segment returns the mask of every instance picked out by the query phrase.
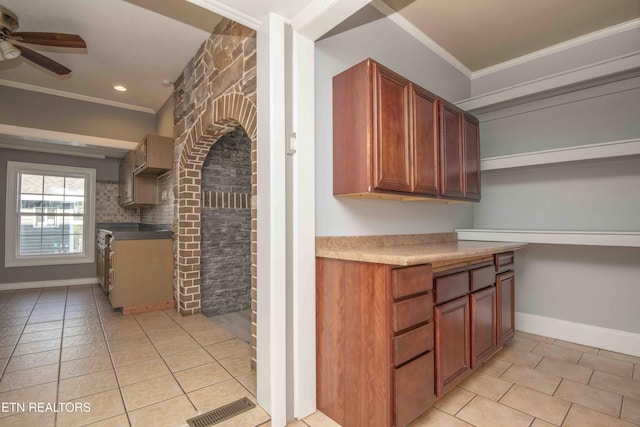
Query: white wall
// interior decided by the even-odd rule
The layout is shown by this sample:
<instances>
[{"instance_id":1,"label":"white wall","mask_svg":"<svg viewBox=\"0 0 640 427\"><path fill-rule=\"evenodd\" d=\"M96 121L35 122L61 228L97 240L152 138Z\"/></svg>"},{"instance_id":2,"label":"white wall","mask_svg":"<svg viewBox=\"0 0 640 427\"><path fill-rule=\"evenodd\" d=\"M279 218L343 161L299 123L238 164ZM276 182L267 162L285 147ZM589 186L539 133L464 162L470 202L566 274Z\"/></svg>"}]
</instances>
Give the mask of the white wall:
<instances>
[{"instance_id":1,"label":"white wall","mask_svg":"<svg viewBox=\"0 0 640 427\"><path fill-rule=\"evenodd\" d=\"M482 202L474 206L474 228L572 230L640 231L640 156L624 158L596 160L483 172ZM640 297L640 248L549 245L532 245L516 255L516 308L518 312L640 334L640 315L636 304ZM513 107L493 116L499 118L481 123L482 157L493 156L640 137L640 88L580 100L579 93L564 95L570 102L546 108L545 100L529 104L531 108ZM553 329L537 331L554 337ZM636 346L640 345L640 335L633 339ZM604 346L609 343L595 343Z\"/></svg>"},{"instance_id":2,"label":"white wall","mask_svg":"<svg viewBox=\"0 0 640 427\"><path fill-rule=\"evenodd\" d=\"M560 230L640 231L640 157L632 158L589 161L482 172L483 188L482 200L474 210L474 228ZM640 267L640 252L637 262Z\"/></svg>"},{"instance_id":3,"label":"white wall","mask_svg":"<svg viewBox=\"0 0 640 427\"><path fill-rule=\"evenodd\" d=\"M534 110L523 114L518 114L483 122L481 126L481 158L534 151L636 138L640 136L640 77L631 80L637 88L625 91L558 105L549 108L545 106L545 100L532 102L528 104ZM552 98L560 102L577 93L557 96ZM591 88L578 93L596 93ZM622 86L619 84L610 84L606 86Z\"/></svg>"},{"instance_id":4,"label":"white wall","mask_svg":"<svg viewBox=\"0 0 640 427\"><path fill-rule=\"evenodd\" d=\"M640 312L637 305L640 298L640 248L611 248L588 246L545 245L533 244L516 254L516 311L579 323L640 334Z\"/></svg>"},{"instance_id":5,"label":"white wall","mask_svg":"<svg viewBox=\"0 0 640 427\"><path fill-rule=\"evenodd\" d=\"M472 208L470 204L445 205L426 202L408 202L339 198L333 197L332 166L332 76L370 57L423 87L449 100L467 98L471 92L469 79L392 22L378 13L379 19L350 30L316 42L315 72L316 76L316 236L432 233L450 231L454 228L470 226L472 221Z\"/></svg>"}]
</instances>

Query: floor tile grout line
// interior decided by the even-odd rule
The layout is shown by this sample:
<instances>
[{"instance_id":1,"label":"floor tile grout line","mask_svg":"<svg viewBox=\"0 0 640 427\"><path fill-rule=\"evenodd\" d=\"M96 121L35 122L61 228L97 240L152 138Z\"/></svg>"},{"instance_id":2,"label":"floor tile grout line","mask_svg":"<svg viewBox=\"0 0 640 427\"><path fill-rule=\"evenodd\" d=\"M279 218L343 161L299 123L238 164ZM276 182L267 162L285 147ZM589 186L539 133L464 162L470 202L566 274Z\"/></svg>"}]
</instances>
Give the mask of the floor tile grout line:
<instances>
[{"instance_id":1,"label":"floor tile grout line","mask_svg":"<svg viewBox=\"0 0 640 427\"><path fill-rule=\"evenodd\" d=\"M563 418L562 422L560 424L561 427L565 422L574 405L574 403L573 402L569 402L570 404L569 408L566 413L564 417Z\"/></svg>"},{"instance_id":2,"label":"floor tile grout line","mask_svg":"<svg viewBox=\"0 0 640 427\"><path fill-rule=\"evenodd\" d=\"M171 370L163 356L149 336L147 332L141 324L135 314L132 314L133 318L149 340L168 370L170 374L176 383L196 412L199 416L201 413L200 411L192 401L178 380L175 375ZM152 404L145 406L146 407L151 406L157 403L162 403L160 402L155 402ZM179 396L174 396L170 398L162 401L164 401L172 399ZM162 310L162 314L167 317L172 318L163 312ZM141 407L137 409L142 409Z\"/></svg>"},{"instance_id":3,"label":"floor tile grout line","mask_svg":"<svg viewBox=\"0 0 640 427\"><path fill-rule=\"evenodd\" d=\"M256 396L228 370L222 364L219 360L209 353L199 341L192 335L178 322L171 316L162 311L163 315L169 318L182 330L186 333L196 342L200 349L204 350L209 355L213 358L214 361L228 373L230 377L243 387L249 394L255 398ZM151 339L144 328L140 323L134 314L134 318L158 353L176 382L196 411L200 416L201 412L197 407L188 394L184 389L167 363L164 356L160 352ZM216 384L209 384L199 389L193 390L190 393ZM218 343L227 342L235 338L229 338L231 339L221 341ZM217 342L212 344L218 344ZM179 354L178 352L173 354ZM212 320L206 318L210 321Z\"/></svg>"},{"instance_id":4,"label":"floor tile grout line","mask_svg":"<svg viewBox=\"0 0 640 427\"><path fill-rule=\"evenodd\" d=\"M177 320L165 313L163 315L170 318L177 326L182 331L187 335L194 339L197 344L197 348L203 350L215 361L229 374L229 379L233 378L249 395L255 397L254 393L243 383L238 380L239 376L243 376L251 372L250 370L237 376L233 375L230 371L221 364L220 361L228 357L236 356L236 354L231 354L224 358L220 359L215 357L205 349L205 345L201 344L181 323L176 321ZM58 358L57 364L58 370L58 374L56 386L56 401L59 400L60 394L60 380L61 373L62 353L64 337L64 331L66 328L68 309L70 306L70 295L71 295L69 287L65 287L65 294L62 313L62 326L60 340L60 345L58 348L59 353ZM97 300L99 297L95 291L94 293L92 288L88 288L92 293L91 298L93 303L93 307L96 308L95 314L100 326L100 329L102 333L102 337L105 341L108 348L108 340L106 336L106 331L105 327L103 311L100 309L102 306ZM25 322L22 326L24 331L31 317L31 315L37 307L38 302L44 304L43 299L41 302L40 297L44 294L43 289L39 289L38 296L35 301L31 306L30 314L27 318ZM144 334L149 338L147 331L138 320L134 315L136 322L141 328ZM233 340L236 337L232 337L210 344L218 344ZM111 358L111 368L114 373L116 368L113 363L113 359ZM83 304L74 304L74 306L78 306L79 311L86 311L79 307ZM180 386L180 387L184 394L188 397L188 393ZM159 354L160 357L166 365L165 359L163 355ZM150 340L153 347L158 350L153 341ZM189 399L193 407L197 410L194 403ZM79 344L81 345L71 347L81 347L87 344ZM222 327L214 322L213 323L216 327ZM176 380L175 376L169 368L169 371ZM119 381L117 380L119 390L121 389ZM128 418L128 412L126 412L126 406L125 408L125 412ZM204 387L206 387L216 384L210 384ZM77 336L86 335L82 333ZM100 372L107 371L108 369L100 371ZM94 317L92 315L88 317ZM81 325L76 326L80 327ZM207 320L211 321L210 319Z\"/></svg>"},{"instance_id":5,"label":"floor tile grout line","mask_svg":"<svg viewBox=\"0 0 640 427\"><path fill-rule=\"evenodd\" d=\"M13 358L19 342L23 335L28 323L31 316L32 315L36 305L39 298L42 293L43 289L41 289L39 293L37 298L36 298L24 324L22 330L19 335L20 335L7 359L7 363L4 366L0 375L0 382L4 378L7 368L12 359ZM17 293L15 290L11 297ZM8 299L7 303L10 301Z\"/></svg>"},{"instance_id":6,"label":"floor tile grout line","mask_svg":"<svg viewBox=\"0 0 640 427\"><path fill-rule=\"evenodd\" d=\"M69 288L67 286L66 290L64 306L60 342L58 362L58 372L56 390L56 395L55 399L56 403L59 402L60 388L61 378L61 370L62 368L61 363L63 343L64 326L66 314L66 309L68 296L69 292ZM55 412L54 417L54 422L56 426L58 423L58 414L59 413Z\"/></svg>"},{"instance_id":7,"label":"floor tile grout line","mask_svg":"<svg viewBox=\"0 0 640 427\"><path fill-rule=\"evenodd\" d=\"M122 403L125 415L127 418L127 422L131 427L131 421L126 406L120 383L114 363L111 351L110 350L104 326L102 312L98 308L98 304L95 289L92 288L93 299L96 309L98 313L99 323L104 336L105 341L105 345L108 351L109 357L118 388L118 392L120 396Z\"/></svg>"}]
</instances>

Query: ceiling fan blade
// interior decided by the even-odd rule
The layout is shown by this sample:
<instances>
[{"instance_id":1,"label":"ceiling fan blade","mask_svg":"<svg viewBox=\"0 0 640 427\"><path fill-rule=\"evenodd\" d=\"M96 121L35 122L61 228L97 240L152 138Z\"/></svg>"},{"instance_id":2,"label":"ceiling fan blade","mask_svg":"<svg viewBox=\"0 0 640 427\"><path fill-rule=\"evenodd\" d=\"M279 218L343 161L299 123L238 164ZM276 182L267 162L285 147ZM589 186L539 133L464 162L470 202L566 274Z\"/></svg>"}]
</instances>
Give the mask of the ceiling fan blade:
<instances>
[{"instance_id":1,"label":"ceiling fan blade","mask_svg":"<svg viewBox=\"0 0 640 427\"><path fill-rule=\"evenodd\" d=\"M41 45L74 48L86 48L86 43L81 37L75 34L54 33L40 32L13 32L10 37L17 39L16 40L24 43Z\"/></svg>"},{"instance_id":2,"label":"ceiling fan blade","mask_svg":"<svg viewBox=\"0 0 640 427\"><path fill-rule=\"evenodd\" d=\"M34 51L23 46L14 45L21 51L22 56L38 65L59 75L64 75L68 74L72 71L61 64L49 58Z\"/></svg>"}]
</instances>

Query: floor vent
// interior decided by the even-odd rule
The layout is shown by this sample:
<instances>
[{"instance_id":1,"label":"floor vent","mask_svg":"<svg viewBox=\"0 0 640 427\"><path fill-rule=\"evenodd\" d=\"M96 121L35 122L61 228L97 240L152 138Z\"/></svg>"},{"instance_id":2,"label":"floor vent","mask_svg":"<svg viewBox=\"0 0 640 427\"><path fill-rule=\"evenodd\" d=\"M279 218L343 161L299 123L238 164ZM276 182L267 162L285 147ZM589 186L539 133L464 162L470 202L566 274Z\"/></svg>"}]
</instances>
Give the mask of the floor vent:
<instances>
[{"instance_id":1,"label":"floor vent","mask_svg":"<svg viewBox=\"0 0 640 427\"><path fill-rule=\"evenodd\" d=\"M206 427L214 425L251 409L256 407L255 403L254 403L246 397L193 418L187 420L188 425L191 427Z\"/></svg>"}]
</instances>

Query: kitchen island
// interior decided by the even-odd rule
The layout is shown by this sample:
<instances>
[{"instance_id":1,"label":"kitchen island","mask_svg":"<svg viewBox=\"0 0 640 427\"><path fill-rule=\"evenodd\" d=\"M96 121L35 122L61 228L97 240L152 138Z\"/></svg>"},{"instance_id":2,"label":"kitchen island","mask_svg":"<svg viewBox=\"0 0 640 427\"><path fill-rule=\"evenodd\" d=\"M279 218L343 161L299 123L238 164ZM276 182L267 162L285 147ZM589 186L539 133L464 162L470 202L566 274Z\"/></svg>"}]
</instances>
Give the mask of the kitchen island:
<instances>
[{"instance_id":1,"label":"kitchen island","mask_svg":"<svg viewBox=\"0 0 640 427\"><path fill-rule=\"evenodd\" d=\"M316 238L317 407L343 426L405 426L429 408L433 403L491 357L514 334L514 251L527 246L523 243L458 241L456 233L425 235L341 237L320 237Z\"/></svg>"}]
</instances>

